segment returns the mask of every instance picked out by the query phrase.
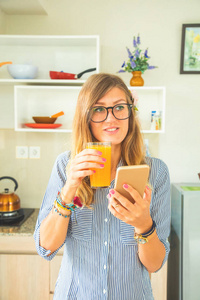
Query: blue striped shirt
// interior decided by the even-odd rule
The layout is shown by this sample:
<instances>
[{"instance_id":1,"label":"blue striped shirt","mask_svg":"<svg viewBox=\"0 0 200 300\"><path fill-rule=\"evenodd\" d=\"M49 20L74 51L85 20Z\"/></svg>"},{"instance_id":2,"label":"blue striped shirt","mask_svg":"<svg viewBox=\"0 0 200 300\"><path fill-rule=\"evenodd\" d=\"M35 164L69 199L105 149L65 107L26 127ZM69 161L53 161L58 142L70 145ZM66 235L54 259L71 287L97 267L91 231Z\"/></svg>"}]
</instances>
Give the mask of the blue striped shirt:
<instances>
[{"instance_id":1,"label":"blue striped shirt","mask_svg":"<svg viewBox=\"0 0 200 300\"><path fill-rule=\"evenodd\" d=\"M147 270L140 261L137 253L138 249L137 243L134 239L134 227L121 221L113 216L108 209L108 201L106 197L110 188L114 188L114 179L109 188L97 189L92 210L84 207L76 209L76 220L73 212L69 224L67 235L64 244L64 252L61 266L55 289L54 300L101 300L105 299L114 300L152 300L153 298L149 275ZM150 174L149 181L153 188L150 210L152 219L155 220L158 237L165 247L166 253L163 265L166 261L169 253L169 247L168 238L170 230L170 185L168 169L164 162L155 158L147 157L146 162L150 167ZM58 156L54 166L37 220L34 236L38 253L47 260L51 260L55 256L59 249L53 253L43 248L39 245L40 225L43 219L49 214L52 209L54 200L66 181L66 176L65 169L69 160L70 152L65 152ZM118 166L122 165L121 160Z\"/></svg>"}]
</instances>

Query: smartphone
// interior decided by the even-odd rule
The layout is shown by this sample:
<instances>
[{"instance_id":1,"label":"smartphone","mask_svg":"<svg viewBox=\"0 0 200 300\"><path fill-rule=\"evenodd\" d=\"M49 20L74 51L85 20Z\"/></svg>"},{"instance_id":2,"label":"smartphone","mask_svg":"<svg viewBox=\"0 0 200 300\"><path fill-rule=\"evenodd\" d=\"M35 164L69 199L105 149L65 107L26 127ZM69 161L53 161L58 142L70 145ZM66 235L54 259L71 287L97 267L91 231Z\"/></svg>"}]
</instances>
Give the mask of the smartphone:
<instances>
[{"instance_id":1,"label":"smartphone","mask_svg":"<svg viewBox=\"0 0 200 300\"><path fill-rule=\"evenodd\" d=\"M149 171L149 166L145 164L142 165L124 166L118 168L116 174L115 182L115 186L114 188L121 194L132 202L134 203L135 202L129 193L123 188L123 184L127 184L131 186L138 191L142 198L144 194L145 187L148 181Z\"/></svg>"}]
</instances>

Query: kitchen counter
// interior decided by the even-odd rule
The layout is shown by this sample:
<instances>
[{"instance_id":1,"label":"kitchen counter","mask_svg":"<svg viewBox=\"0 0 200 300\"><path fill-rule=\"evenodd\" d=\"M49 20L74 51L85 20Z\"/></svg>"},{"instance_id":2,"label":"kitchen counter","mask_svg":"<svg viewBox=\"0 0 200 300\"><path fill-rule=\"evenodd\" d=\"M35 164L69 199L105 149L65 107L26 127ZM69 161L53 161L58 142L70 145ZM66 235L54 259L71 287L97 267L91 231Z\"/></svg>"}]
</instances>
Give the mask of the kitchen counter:
<instances>
[{"instance_id":1,"label":"kitchen counter","mask_svg":"<svg viewBox=\"0 0 200 300\"><path fill-rule=\"evenodd\" d=\"M35 230L35 226L37 219L39 211L39 209L35 209L34 211L22 225L18 227L19 226L1 226L0 229L0 236L33 236L34 230Z\"/></svg>"}]
</instances>

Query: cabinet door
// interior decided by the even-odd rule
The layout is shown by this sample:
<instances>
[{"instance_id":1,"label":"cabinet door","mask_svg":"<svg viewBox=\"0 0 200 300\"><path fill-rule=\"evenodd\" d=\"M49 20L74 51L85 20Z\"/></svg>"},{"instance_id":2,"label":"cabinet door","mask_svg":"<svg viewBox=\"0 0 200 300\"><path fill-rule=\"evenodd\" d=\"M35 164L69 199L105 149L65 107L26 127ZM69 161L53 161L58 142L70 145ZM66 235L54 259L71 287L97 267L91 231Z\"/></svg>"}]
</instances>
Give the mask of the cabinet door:
<instances>
[{"instance_id":1,"label":"cabinet door","mask_svg":"<svg viewBox=\"0 0 200 300\"><path fill-rule=\"evenodd\" d=\"M56 255L50 263L50 296L54 294L55 286L56 282L59 272L62 259L62 256Z\"/></svg>"},{"instance_id":2,"label":"cabinet door","mask_svg":"<svg viewBox=\"0 0 200 300\"><path fill-rule=\"evenodd\" d=\"M43 259L37 255L0 255L0 300L37 300L41 299L44 300L49 299L49 262Z\"/></svg>"},{"instance_id":3,"label":"cabinet door","mask_svg":"<svg viewBox=\"0 0 200 300\"><path fill-rule=\"evenodd\" d=\"M165 263L161 270L160 270L156 273L152 273L151 276L151 282L152 286L153 294L155 300L166 300L167 298L167 263Z\"/></svg>"}]
</instances>

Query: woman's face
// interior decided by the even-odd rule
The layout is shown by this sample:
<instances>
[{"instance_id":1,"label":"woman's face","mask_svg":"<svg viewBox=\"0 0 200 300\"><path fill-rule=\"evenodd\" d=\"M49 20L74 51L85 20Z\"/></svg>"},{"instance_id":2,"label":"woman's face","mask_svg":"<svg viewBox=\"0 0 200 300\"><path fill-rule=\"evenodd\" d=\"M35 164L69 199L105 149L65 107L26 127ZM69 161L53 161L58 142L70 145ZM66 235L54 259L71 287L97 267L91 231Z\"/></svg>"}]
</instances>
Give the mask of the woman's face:
<instances>
[{"instance_id":1,"label":"woman's face","mask_svg":"<svg viewBox=\"0 0 200 300\"><path fill-rule=\"evenodd\" d=\"M116 119L112 113L112 109L109 109L109 112L106 120L100 123L97 123L90 121L90 128L93 135L98 141L102 141L104 142L109 141L114 145L120 145L126 136L128 131L129 121L129 119L121 120ZM120 103L127 103L125 93L120 89L116 87L113 87L107 94L97 101L97 102L93 107L97 106L112 107Z\"/></svg>"}]
</instances>

